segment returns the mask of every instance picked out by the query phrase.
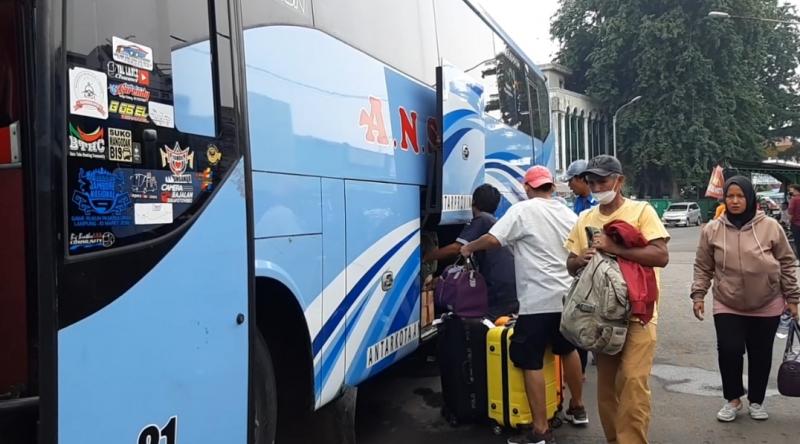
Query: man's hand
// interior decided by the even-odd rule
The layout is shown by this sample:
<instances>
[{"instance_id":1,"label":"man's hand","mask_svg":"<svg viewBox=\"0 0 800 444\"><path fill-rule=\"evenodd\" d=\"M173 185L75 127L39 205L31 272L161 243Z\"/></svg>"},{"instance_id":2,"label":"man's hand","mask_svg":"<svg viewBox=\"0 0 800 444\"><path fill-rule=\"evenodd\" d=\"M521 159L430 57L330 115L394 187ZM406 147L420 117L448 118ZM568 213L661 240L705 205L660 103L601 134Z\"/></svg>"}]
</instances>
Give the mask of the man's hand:
<instances>
[{"instance_id":1,"label":"man's hand","mask_svg":"<svg viewBox=\"0 0 800 444\"><path fill-rule=\"evenodd\" d=\"M461 256L465 257L469 257L471 256L473 252L471 248L470 249L470 244L465 244L467 245L463 245L460 249L460 252Z\"/></svg>"},{"instance_id":2,"label":"man's hand","mask_svg":"<svg viewBox=\"0 0 800 444\"><path fill-rule=\"evenodd\" d=\"M578 260L579 268L579 269L584 267L591 261L592 257L596 254L597 250L594 248L589 248L583 252L582 256L580 256Z\"/></svg>"},{"instance_id":3,"label":"man's hand","mask_svg":"<svg viewBox=\"0 0 800 444\"><path fill-rule=\"evenodd\" d=\"M790 303L786 305L793 319L796 321L799 319L798 314L798 304L796 303Z\"/></svg>"},{"instance_id":4,"label":"man's hand","mask_svg":"<svg viewBox=\"0 0 800 444\"><path fill-rule=\"evenodd\" d=\"M695 316L698 320L703 321L704 319L704 301L694 301L693 307L693 311Z\"/></svg>"},{"instance_id":5,"label":"man's hand","mask_svg":"<svg viewBox=\"0 0 800 444\"><path fill-rule=\"evenodd\" d=\"M606 253L613 255L617 255L615 253L617 245L611 238L602 232L595 235L592 239L592 245L593 249Z\"/></svg>"}]
</instances>

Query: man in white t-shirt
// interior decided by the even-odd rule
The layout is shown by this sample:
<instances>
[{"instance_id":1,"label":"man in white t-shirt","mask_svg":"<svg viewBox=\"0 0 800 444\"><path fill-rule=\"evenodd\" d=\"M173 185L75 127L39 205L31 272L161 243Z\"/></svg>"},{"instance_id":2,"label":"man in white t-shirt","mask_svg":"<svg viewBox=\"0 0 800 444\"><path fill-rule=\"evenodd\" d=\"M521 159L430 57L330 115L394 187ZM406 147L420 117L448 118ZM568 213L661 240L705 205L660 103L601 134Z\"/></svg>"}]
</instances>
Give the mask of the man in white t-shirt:
<instances>
[{"instance_id":1,"label":"man in white t-shirt","mask_svg":"<svg viewBox=\"0 0 800 444\"><path fill-rule=\"evenodd\" d=\"M569 253L563 244L578 218L569 208L552 198L555 186L550 170L541 166L534 166L526 172L524 186L529 200L513 205L484 236L462 247L461 254L467 256L486 249L510 246L514 254L517 294L520 306L519 315L511 341L509 355L514 365L524 370L526 391L534 418L533 431L508 440L509 444L553 443L552 433L547 423L544 375L542 371L545 350L548 346L563 359L565 378L572 397L566 415L567 420L576 425L588 425L588 418L582 400L582 373L580 359L574 347L560 334L560 319L563 306L563 298L567 293L573 279L567 270L565 261Z\"/></svg>"}]
</instances>

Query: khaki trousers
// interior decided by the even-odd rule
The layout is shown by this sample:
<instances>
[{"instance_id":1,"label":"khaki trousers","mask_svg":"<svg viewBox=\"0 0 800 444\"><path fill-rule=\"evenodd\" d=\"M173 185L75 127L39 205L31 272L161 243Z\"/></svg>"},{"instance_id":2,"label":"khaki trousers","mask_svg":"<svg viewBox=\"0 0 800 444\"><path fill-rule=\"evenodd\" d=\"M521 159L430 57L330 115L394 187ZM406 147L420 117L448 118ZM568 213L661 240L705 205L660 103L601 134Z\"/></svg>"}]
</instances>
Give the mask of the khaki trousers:
<instances>
[{"instance_id":1,"label":"khaki trousers","mask_svg":"<svg viewBox=\"0 0 800 444\"><path fill-rule=\"evenodd\" d=\"M656 346L656 326L652 322L643 326L638 322L630 321L626 341L621 352L616 355L597 354L598 388L598 404L599 414L607 441L622 444L646 444L651 414L651 396L649 382Z\"/></svg>"}]
</instances>

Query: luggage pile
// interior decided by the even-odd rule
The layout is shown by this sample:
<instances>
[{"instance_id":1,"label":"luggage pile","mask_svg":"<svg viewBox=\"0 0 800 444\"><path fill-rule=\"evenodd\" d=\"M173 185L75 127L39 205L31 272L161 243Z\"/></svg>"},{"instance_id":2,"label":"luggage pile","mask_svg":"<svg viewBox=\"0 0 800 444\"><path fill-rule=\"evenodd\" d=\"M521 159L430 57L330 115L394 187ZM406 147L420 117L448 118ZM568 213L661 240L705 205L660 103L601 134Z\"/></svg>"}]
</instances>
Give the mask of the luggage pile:
<instances>
[{"instance_id":1,"label":"luggage pile","mask_svg":"<svg viewBox=\"0 0 800 444\"><path fill-rule=\"evenodd\" d=\"M479 273L468 262L462 266L458 264L447 268L437 288L437 306L447 312L441 317L437 352L440 369L443 400L442 414L451 425L490 421L496 434L501 434L504 428L521 428L533 426L533 416L530 410L525 389L523 371L512 364L508 353L510 340L513 335L513 320L502 326L484 318L485 308L485 284ZM560 358L547 351L544 369L546 381L547 413L552 427L560 427L561 421L557 416L563 405L563 382Z\"/></svg>"}]
</instances>

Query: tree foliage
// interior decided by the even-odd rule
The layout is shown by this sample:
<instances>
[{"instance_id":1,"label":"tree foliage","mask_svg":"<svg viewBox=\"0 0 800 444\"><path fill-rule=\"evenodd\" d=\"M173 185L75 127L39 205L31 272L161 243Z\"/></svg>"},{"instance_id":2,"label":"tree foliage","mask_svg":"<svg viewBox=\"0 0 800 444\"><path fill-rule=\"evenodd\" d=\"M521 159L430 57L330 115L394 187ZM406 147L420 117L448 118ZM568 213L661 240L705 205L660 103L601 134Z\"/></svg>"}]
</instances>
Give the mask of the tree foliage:
<instances>
[{"instance_id":1,"label":"tree foliage","mask_svg":"<svg viewBox=\"0 0 800 444\"><path fill-rule=\"evenodd\" d=\"M763 157L763 149L773 137L800 136L800 93L797 74L800 34L796 26L751 20L708 18L709 11L727 11L734 15L800 21L791 6L778 6L776 0L562 0L550 32L562 43L557 61L574 71L568 87L588 94L601 101L611 113L636 95L644 97L635 106L626 110L618 122L619 153L639 195L677 194L681 190L707 182L712 167L726 159L757 160Z\"/></svg>"}]
</instances>

